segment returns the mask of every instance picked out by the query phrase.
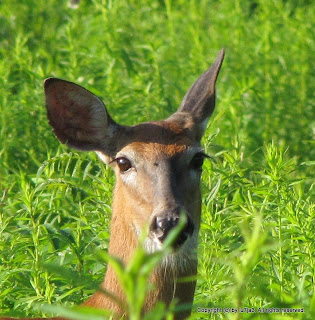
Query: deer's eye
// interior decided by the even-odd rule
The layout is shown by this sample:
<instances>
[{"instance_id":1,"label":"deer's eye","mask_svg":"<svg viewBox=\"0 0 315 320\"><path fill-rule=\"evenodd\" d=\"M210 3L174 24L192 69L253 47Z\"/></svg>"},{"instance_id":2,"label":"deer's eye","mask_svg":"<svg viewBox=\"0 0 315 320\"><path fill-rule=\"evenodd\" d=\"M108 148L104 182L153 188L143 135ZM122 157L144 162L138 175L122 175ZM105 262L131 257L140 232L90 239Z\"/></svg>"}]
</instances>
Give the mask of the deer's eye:
<instances>
[{"instance_id":1,"label":"deer's eye","mask_svg":"<svg viewBox=\"0 0 315 320\"><path fill-rule=\"evenodd\" d=\"M201 170L202 168L203 163L205 158L208 157L205 153L201 152L199 152L195 154L190 163L190 167L195 170Z\"/></svg>"},{"instance_id":2,"label":"deer's eye","mask_svg":"<svg viewBox=\"0 0 315 320\"><path fill-rule=\"evenodd\" d=\"M116 158L115 160L121 172L125 172L127 171L131 168L132 168L131 162L126 158L124 157L118 157L120 158Z\"/></svg>"}]
</instances>

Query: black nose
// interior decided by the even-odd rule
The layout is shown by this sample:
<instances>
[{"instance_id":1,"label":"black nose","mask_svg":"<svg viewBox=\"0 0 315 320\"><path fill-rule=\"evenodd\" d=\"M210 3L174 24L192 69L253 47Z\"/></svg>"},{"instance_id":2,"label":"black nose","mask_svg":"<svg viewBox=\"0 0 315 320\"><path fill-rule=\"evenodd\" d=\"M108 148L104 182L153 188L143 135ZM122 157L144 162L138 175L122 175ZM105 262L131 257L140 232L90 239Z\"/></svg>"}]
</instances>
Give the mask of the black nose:
<instances>
[{"instance_id":1,"label":"black nose","mask_svg":"<svg viewBox=\"0 0 315 320\"><path fill-rule=\"evenodd\" d=\"M173 229L178 225L179 219L179 215L169 214L158 215L154 217L150 227L151 232L162 244L172 229ZM183 244L189 236L191 236L194 230L194 225L191 219L187 215L187 221L185 226L178 236L173 244L173 247L176 248Z\"/></svg>"}]
</instances>

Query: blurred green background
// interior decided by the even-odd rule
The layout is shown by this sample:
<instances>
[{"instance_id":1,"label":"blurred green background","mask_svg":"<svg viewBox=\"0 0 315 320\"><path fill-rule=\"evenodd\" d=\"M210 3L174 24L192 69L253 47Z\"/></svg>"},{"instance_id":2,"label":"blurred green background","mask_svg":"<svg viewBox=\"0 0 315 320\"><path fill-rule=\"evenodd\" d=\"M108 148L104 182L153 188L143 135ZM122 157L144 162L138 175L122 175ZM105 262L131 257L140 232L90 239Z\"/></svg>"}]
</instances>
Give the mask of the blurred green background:
<instances>
[{"instance_id":1,"label":"blurred green background","mask_svg":"<svg viewBox=\"0 0 315 320\"><path fill-rule=\"evenodd\" d=\"M314 92L314 32L315 10L310 0L231 1L198 0L81 1L77 4L67 0L12 0L0 2L0 272L0 309L3 314L36 314L31 308L35 302L80 303L96 288L104 273L104 265L93 256L96 249L107 249L113 173L98 162L95 155L71 152L57 141L46 121L42 84L45 77L54 76L78 83L102 98L114 119L125 125L165 118L176 110L187 89L212 62L220 48L225 47L226 56L217 84L217 106L203 141L206 149L213 157L213 162L205 164L202 187L204 196L200 249L199 278L194 302L204 307L219 306L298 306L306 308L307 313L294 315L217 315L216 318L251 319L311 319L315 317L314 204L315 123ZM43 265L46 261L62 266L72 275L56 273ZM192 318L199 318L195 308Z\"/></svg>"}]
</instances>

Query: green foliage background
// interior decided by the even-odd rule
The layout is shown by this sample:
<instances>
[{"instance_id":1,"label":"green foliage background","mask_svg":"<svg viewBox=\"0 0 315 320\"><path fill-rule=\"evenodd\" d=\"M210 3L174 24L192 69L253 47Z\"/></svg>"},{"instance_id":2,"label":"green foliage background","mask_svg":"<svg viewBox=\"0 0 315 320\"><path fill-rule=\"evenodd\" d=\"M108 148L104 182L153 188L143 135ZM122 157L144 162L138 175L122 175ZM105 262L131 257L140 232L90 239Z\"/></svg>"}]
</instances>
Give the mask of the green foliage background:
<instances>
[{"instance_id":1,"label":"green foliage background","mask_svg":"<svg viewBox=\"0 0 315 320\"><path fill-rule=\"evenodd\" d=\"M93 292L101 281L106 267L103 261L96 258L95 252L108 246L111 196L114 179L112 172L101 164L93 154L77 153L59 145L47 123L43 101L42 81L50 75L79 83L101 97L116 121L125 124L161 119L175 111L189 86L211 63L221 47L226 48L226 57L217 84L217 107L203 140L206 151L212 155L212 160L205 163L202 186L204 197L199 253L199 273L192 319L315 319L315 281L314 138L315 130L314 85L314 31L315 11L309 0L234 1L198 0L81 1L78 6L70 5L68 0L11 0L0 2L0 312L13 315L38 314L32 307L35 302L46 303L78 304ZM304 314L225 314L209 315L197 313L197 307L304 307Z\"/></svg>"}]
</instances>

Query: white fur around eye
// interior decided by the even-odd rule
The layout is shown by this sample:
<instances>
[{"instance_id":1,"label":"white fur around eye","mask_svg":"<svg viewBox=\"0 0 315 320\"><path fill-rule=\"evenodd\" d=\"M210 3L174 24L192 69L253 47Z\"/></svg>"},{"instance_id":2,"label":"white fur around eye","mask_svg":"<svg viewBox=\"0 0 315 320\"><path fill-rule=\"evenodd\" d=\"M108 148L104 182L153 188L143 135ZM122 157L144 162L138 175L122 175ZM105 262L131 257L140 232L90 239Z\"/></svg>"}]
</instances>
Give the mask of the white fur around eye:
<instances>
[{"instance_id":1,"label":"white fur around eye","mask_svg":"<svg viewBox=\"0 0 315 320\"><path fill-rule=\"evenodd\" d=\"M137 183L137 173L135 169L133 168L131 168L131 169L125 172L120 174L121 179L123 182L124 183L129 186L135 187Z\"/></svg>"},{"instance_id":2,"label":"white fur around eye","mask_svg":"<svg viewBox=\"0 0 315 320\"><path fill-rule=\"evenodd\" d=\"M96 151L96 153L99 158L103 163L108 164L108 157L106 155L99 151Z\"/></svg>"}]
</instances>

